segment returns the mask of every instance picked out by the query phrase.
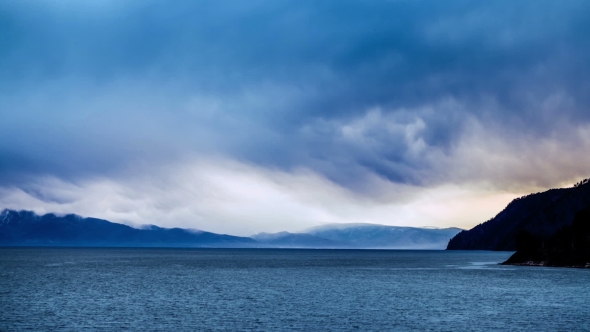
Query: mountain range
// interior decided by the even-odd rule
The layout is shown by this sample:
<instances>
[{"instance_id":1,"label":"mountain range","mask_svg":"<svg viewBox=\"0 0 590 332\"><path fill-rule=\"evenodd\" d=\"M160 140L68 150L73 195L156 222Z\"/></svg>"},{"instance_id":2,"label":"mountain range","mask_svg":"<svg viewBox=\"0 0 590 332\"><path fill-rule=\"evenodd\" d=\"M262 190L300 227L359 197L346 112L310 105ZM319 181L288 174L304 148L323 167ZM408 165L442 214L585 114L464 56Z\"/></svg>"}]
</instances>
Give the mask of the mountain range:
<instances>
[{"instance_id":1,"label":"mountain range","mask_svg":"<svg viewBox=\"0 0 590 332\"><path fill-rule=\"evenodd\" d=\"M354 249L444 249L448 240L462 230L455 228L436 229L432 228L401 227L370 224L331 224L309 229L299 233L280 232L272 234L262 233L249 237L241 237L180 228L163 228L151 225L140 228L136 228L95 218L85 218L72 214L61 216L54 214L47 214L40 216L30 211L3 210L0 214L0 246L77 246L182 247L279 248L333 248Z\"/></svg>"},{"instance_id":2,"label":"mountain range","mask_svg":"<svg viewBox=\"0 0 590 332\"><path fill-rule=\"evenodd\" d=\"M552 189L547 191L528 195L514 200L503 210L493 218L468 230L462 231L450 240L447 249L452 250L481 250L514 251L518 249L516 240L518 234L525 232L540 240L548 239L559 230L572 224L577 212L590 207L590 181L586 179L569 188Z\"/></svg>"},{"instance_id":3,"label":"mountain range","mask_svg":"<svg viewBox=\"0 0 590 332\"><path fill-rule=\"evenodd\" d=\"M284 232L272 234L261 233L252 237L263 244L281 247L321 247L344 248L387 249L444 249L450 238L462 230L458 228L443 228L445 229L390 226L373 224L351 223L353 224L330 224L308 229L300 233L292 233Z\"/></svg>"},{"instance_id":4,"label":"mountain range","mask_svg":"<svg viewBox=\"0 0 590 332\"><path fill-rule=\"evenodd\" d=\"M90 246L143 247L242 247L255 245L256 241L247 237L240 237L186 229L175 228L167 229L151 225L140 229L95 218L85 218L72 214L61 216L53 214L47 214L40 216L30 211L23 211L3 210L0 214L0 245L7 246Z\"/></svg>"}]
</instances>

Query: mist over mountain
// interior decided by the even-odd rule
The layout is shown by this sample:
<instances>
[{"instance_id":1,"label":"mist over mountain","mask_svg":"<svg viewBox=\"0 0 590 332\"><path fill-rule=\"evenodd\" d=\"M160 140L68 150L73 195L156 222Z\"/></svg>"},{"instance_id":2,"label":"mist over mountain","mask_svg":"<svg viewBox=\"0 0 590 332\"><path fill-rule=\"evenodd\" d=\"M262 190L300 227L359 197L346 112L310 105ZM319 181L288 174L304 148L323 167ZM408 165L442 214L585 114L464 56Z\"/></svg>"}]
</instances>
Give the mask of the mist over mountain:
<instances>
[{"instance_id":1,"label":"mist over mountain","mask_svg":"<svg viewBox=\"0 0 590 332\"><path fill-rule=\"evenodd\" d=\"M371 224L354 223L350 224L330 224L308 229L300 233L293 233L283 232L271 234L261 233L252 237L264 245L290 248L352 248L375 249L444 249L450 238L462 230L458 228L446 228L442 229L432 228L401 227Z\"/></svg>"},{"instance_id":2,"label":"mist over mountain","mask_svg":"<svg viewBox=\"0 0 590 332\"><path fill-rule=\"evenodd\" d=\"M369 224L354 224L331 224L308 229L306 233L319 237L335 241L347 243L354 247L392 249L444 249L450 239L462 230L458 228L430 228L404 227Z\"/></svg>"},{"instance_id":3,"label":"mist over mountain","mask_svg":"<svg viewBox=\"0 0 590 332\"><path fill-rule=\"evenodd\" d=\"M300 233L281 232L272 234L264 233L260 233L252 236L252 238L258 241L262 246L286 248L349 248L353 247L348 242L336 241L320 237L305 233Z\"/></svg>"},{"instance_id":4,"label":"mist over mountain","mask_svg":"<svg viewBox=\"0 0 590 332\"><path fill-rule=\"evenodd\" d=\"M548 239L563 227L571 225L577 212L590 207L590 183L587 179L570 188L551 189L547 191L528 195L514 200L495 217L469 230L463 231L456 235L448 244L447 250L501 250L512 251L517 250L516 237L519 232L526 232L535 238Z\"/></svg>"},{"instance_id":5,"label":"mist over mountain","mask_svg":"<svg viewBox=\"0 0 590 332\"><path fill-rule=\"evenodd\" d=\"M61 216L53 214L47 214L40 216L30 211L23 211L3 210L0 214L0 245L7 246L101 246L162 247L241 247L254 245L255 241L249 238L218 234L194 230L175 228L168 229L150 225L140 229L95 218L85 218L72 214Z\"/></svg>"},{"instance_id":6,"label":"mist over mountain","mask_svg":"<svg viewBox=\"0 0 590 332\"><path fill-rule=\"evenodd\" d=\"M145 226L140 229L95 218L85 218L72 214L61 216L53 214L38 215L30 211L3 210L0 214L0 246L85 246L118 247L124 246L135 247L211 247L256 248L324 248L353 249L444 249L449 239L461 230L457 228L448 228L444 229L401 227L367 224L332 224L309 229L301 233L280 232L272 234L262 233L249 237L240 237L188 229L174 228L163 228L152 225Z\"/></svg>"}]
</instances>

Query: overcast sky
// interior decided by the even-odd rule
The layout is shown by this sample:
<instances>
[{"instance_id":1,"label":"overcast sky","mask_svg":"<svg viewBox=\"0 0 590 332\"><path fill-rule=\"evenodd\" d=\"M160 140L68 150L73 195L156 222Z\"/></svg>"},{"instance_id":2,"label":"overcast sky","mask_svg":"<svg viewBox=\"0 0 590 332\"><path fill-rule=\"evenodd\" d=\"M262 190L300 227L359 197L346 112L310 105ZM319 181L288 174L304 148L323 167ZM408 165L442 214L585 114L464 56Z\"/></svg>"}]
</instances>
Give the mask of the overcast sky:
<instances>
[{"instance_id":1,"label":"overcast sky","mask_svg":"<svg viewBox=\"0 0 590 332\"><path fill-rule=\"evenodd\" d=\"M39 212L75 213L133 225L154 224L166 227L178 226L239 235L286 230L295 231L327 222L363 222L402 225L470 228L494 216L515 197L557 186L568 186L590 175L590 2L586 0L545 1L297 0L201 1L161 0L0 0L0 208L27 209Z\"/></svg>"}]
</instances>

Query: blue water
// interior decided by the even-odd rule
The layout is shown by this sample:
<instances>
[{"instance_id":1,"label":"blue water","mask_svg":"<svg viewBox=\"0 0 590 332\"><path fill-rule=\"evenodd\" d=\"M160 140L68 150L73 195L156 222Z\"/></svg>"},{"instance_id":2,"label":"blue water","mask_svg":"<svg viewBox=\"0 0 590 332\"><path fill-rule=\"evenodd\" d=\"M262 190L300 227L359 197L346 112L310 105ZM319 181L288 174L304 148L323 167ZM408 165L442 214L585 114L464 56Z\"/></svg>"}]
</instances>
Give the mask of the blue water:
<instances>
[{"instance_id":1,"label":"blue water","mask_svg":"<svg viewBox=\"0 0 590 332\"><path fill-rule=\"evenodd\" d=\"M7 331L108 331L125 330L148 331L268 330L329 331L351 330L368 331L590 331L590 270L498 266L510 253L484 252L404 251L192 249L124 249L0 248L0 331Z\"/></svg>"}]
</instances>

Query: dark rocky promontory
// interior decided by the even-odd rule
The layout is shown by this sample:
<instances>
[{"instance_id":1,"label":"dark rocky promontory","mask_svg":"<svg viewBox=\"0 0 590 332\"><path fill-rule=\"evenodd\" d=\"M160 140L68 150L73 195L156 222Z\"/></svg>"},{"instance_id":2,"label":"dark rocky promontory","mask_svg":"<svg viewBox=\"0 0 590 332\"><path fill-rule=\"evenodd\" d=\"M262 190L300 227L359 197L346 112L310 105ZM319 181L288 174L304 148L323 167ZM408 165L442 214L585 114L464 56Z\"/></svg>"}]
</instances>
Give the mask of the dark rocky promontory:
<instances>
[{"instance_id":1,"label":"dark rocky promontory","mask_svg":"<svg viewBox=\"0 0 590 332\"><path fill-rule=\"evenodd\" d=\"M514 200L502 211L495 217L467 231L462 231L450 240L446 250L482 250L513 251L517 250L517 238L522 238L524 234L529 234L534 238L547 240L565 226L571 225L577 212L590 207L590 181L584 180L572 187L568 188L553 189L543 192L528 195Z\"/></svg>"},{"instance_id":2,"label":"dark rocky promontory","mask_svg":"<svg viewBox=\"0 0 590 332\"><path fill-rule=\"evenodd\" d=\"M541 266L564 267L590 268L590 207L577 213L573 222L570 226L565 226L547 240L537 237L530 233L523 230L518 233L516 237L516 242L519 250L511 256L507 261L501 264L508 265Z\"/></svg>"}]
</instances>

